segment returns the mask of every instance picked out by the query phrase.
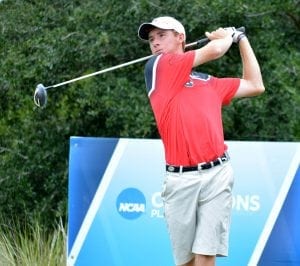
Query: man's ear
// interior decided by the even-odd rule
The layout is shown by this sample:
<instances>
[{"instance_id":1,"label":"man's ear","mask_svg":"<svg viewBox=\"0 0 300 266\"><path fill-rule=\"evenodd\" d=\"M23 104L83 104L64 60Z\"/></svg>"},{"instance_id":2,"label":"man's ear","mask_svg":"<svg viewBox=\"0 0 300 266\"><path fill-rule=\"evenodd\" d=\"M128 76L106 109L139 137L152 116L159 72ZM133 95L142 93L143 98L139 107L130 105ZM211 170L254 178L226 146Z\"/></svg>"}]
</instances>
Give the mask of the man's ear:
<instances>
[{"instance_id":1,"label":"man's ear","mask_svg":"<svg viewBox=\"0 0 300 266\"><path fill-rule=\"evenodd\" d=\"M178 35L180 39L180 41L185 42L185 37L183 33L179 33Z\"/></svg>"},{"instance_id":2,"label":"man's ear","mask_svg":"<svg viewBox=\"0 0 300 266\"><path fill-rule=\"evenodd\" d=\"M184 50L185 44L185 37L183 33L179 33L178 36L180 42L181 42L183 48Z\"/></svg>"}]
</instances>

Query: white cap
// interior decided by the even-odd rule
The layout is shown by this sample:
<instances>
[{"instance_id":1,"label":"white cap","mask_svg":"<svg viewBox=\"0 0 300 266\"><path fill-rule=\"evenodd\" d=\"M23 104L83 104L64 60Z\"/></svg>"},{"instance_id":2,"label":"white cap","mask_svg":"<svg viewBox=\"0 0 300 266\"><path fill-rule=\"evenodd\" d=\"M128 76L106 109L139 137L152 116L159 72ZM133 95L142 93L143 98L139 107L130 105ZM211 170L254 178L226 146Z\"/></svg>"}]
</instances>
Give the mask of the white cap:
<instances>
[{"instance_id":1,"label":"white cap","mask_svg":"<svg viewBox=\"0 0 300 266\"><path fill-rule=\"evenodd\" d=\"M141 24L139 28L138 33L139 38L143 39L144 40L148 40L148 35L150 31L153 27L161 29L170 30L174 30L179 33L183 33L184 35L184 40L186 39L186 35L184 27L179 21L172 17L166 16L162 16L164 17L159 17L152 20L152 22L146 23Z\"/></svg>"}]
</instances>

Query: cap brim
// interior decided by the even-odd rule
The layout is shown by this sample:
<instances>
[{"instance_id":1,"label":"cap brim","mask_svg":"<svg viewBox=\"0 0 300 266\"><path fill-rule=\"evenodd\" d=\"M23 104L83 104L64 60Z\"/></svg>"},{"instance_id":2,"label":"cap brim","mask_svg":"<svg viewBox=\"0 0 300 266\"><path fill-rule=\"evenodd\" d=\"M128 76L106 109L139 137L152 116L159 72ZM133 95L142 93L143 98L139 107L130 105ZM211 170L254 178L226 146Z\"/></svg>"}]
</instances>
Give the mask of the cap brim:
<instances>
[{"instance_id":1,"label":"cap brim","mask_svg":"<svg viewBox=\"0 0 300 266\"><path fill-rule=\"evenodd\" d=\"M150 23L144 23L139 27L138 34L139 38L141 38L143 40L147 40L149 39L149 35L148 37L150 31L152 31L150 30L156 27L156 26Z\"/></svg>"}]
</instances>

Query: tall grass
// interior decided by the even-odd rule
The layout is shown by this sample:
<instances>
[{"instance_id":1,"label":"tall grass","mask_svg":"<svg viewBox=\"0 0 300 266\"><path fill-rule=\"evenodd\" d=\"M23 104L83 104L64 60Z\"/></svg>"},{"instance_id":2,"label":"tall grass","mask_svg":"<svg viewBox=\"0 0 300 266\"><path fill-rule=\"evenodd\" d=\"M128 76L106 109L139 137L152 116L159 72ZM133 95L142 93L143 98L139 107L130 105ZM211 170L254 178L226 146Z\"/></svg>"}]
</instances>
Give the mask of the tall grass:
<instances>
[{"instance_id":1,"label":"tall grass","mask_svg":"<svg viewBox=\"0 0 300 266\"><path fill-rule=\"evenodd\" d=\"M0 237L0 265L11 266L55 266L66 265L66 233L61 221L53 230L44 230L37 221L32 224L22 225L18 222L11 224L1 224Z\"/></svg>"}]
</instances>

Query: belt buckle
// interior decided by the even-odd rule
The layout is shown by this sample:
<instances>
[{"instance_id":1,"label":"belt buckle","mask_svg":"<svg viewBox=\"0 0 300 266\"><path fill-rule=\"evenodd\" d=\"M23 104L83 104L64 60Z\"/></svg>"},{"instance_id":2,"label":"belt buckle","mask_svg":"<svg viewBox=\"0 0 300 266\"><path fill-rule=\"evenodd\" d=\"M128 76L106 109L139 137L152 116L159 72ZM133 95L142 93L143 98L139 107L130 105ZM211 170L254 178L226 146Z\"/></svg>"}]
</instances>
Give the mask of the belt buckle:
<instances>
[{"instance_id":1,"label":"belt buckle","mask_svg":"<svg viewBox=\"0 0 300 266\"><path fill-rule=\"evenodd\" d=\"M169 172L174 172L175 171L175 167L171 165L169 165L167 169L168 169Z\"/></svg>"}]
</instances>

